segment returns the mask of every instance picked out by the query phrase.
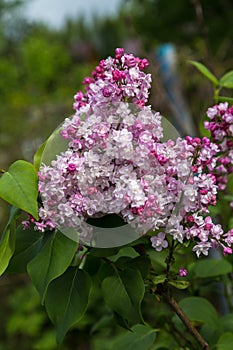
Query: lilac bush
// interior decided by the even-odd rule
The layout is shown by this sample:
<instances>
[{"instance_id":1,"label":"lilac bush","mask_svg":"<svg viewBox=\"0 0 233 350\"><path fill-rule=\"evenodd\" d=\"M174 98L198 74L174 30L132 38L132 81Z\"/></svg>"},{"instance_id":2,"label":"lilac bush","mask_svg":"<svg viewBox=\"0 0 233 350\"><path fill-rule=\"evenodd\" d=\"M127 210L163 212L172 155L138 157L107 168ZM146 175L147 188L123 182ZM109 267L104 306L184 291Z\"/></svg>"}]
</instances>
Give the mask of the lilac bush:
<instances>
[{"instance_id":1,"label":"lilac bush","mask_svg":"<svg viewBox=\"0 0 233 350\"><path fill-rule=\"evenodd\" d=\"M11 204L10 216L0 242L0 272L28 273L51 320L56 325L57 343L61 344L67 332L79 322L88 310L90 300L96 302L91 293L92 289L100 290L102 298L119 325L129 330L113 348L129 349L129 343L137 344L139 350L149 350L154 343L155 348L194 349L196 341L203 349L210 350L210 344L218 350L223 350L222 344L230 345L233 340L228 333L233 317L233 311L219 319L214 306L197 291L202 279L209 283L217 278L225 284L225 293L230 309L233 295L230 291L232 267L228 260L232 257L233 231L228 224L223 228L213 215L213 208L217 208L219 199L227 190L228 179L233 171L233 108L225 101L219 103L221 97L215 93L218 103L208 109L204 126L210 137L177 137L173 139L165 137L164 119L159 112L154 112L148 102L152 76L145 71L149 65L147 59L141 59L118 48L113 57L102 60L89 77L84 78L85 90L76 92L74 99L74 115L62 123L58 140L67 142L62 151L52 150L57 156L51 161L46 161L46 147L53 148L54 133L36 153L33 164L20 160L12 164L8 171L3 171L0 181L0 197ZM218 94L222 87L233 88L233 73L229 72L219 81L200 63L195 62L196 67L215 84ZM157 303L162 301L169 305L187 328L192 337L185 333L175 318L167 318L167 308L162 315L162 323ZM95 227L107 228L98 232L113 236L118 245L109 243L103 250L96 244ZM179 294L180 302L174 300L174 289L189 293L186 298ZM116 236L121 234L131 237L123 247ZM210 251L221 251L221 258L206 259ZM147 320L142 311L147 302L150 308ZM228 209L232 210L233 196L231 192ZM120 218L121 225L115 223L112 216ZM29 214L29 219L22 218L22 212ZM69 235L69 230L77 232L76 236ZM112 226L105 225L110 216ZM194 326L195 322L201 325L197 330ZM137 236L129 236L136 231ZM197 263L195 257L201 258Z\"/></svg>"}]
</instances>

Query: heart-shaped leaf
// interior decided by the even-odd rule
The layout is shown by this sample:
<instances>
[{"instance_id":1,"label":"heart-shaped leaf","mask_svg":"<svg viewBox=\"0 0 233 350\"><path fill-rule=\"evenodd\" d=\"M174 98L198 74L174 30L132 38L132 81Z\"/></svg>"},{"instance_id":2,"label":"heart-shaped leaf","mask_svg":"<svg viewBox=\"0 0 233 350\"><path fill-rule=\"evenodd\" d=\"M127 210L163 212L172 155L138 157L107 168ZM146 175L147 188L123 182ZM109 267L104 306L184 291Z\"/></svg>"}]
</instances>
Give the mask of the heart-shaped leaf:
<instances>
[{"instance_id":1,"label":"heart-shaped leaf","mask_svg":"<svg viewBox=\"0 0 233 350\"><path fill-rule=\"evenodd\" d=\"M48 286L52 280L63 274L70 264L78 247L78 243L68 238L60 232L56 232L50 233L48 231L47 236L48 234L47 242L43 246L41 250L35 258L29 262L28 267L28 272L32 281L40 294L42 305L44 301Z\"/></svg>"},{"instance_id":2,"label":"heart-shaped leaf","mask_svg":"<svg viewBox=\"0 0 233 350\"><path fill-rule=\"evenodd\" d=\"M120 315L123 320L126 320L128 325L132 325L143 322L141 311L141 304L145 291L143 280L140 271L128 268L122 271L115 270L114 274L108 277L103 281L102 286L104 297L107 304L114 312Z\"/></svg>"},{"instance_id":3,"label":"heart-shaped leaf","mask_svg":"<svg viewBox=\"0 0 233 350\"><path fill-rule=\"evenodd\" d=\"M87 308L92 285L91 279L86 271L78 269L77 267L69 267L63 275L56 279L49 285L45 300L46 309L51 320L56 326L58 345L62 342L68 330L82 318Z\"/></svg>"}]
</instances>

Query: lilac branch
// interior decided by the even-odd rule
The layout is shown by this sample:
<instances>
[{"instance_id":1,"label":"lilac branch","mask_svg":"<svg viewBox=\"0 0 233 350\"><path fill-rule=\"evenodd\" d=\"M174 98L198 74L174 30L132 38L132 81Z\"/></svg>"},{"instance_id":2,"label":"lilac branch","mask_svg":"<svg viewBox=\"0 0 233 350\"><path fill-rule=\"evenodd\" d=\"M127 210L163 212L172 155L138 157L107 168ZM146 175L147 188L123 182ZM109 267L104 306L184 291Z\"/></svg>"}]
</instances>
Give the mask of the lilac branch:
<instances>
[{"instance_id":1,"label":"lilac branch","mask_svg":"<svg viewBox=\"0 0 233 350\"><path fill-rule=\"evenodd\" d=\"M193 336L199 344L203 350L211 350L210 346L209 345L204 339L194 326L193 326L191 322L187 316L176 301L170 294L169 291L167 291L163 293L163 297L164 299L169 305L181 320L188 330Z\"/></svg>"}]
</instances>

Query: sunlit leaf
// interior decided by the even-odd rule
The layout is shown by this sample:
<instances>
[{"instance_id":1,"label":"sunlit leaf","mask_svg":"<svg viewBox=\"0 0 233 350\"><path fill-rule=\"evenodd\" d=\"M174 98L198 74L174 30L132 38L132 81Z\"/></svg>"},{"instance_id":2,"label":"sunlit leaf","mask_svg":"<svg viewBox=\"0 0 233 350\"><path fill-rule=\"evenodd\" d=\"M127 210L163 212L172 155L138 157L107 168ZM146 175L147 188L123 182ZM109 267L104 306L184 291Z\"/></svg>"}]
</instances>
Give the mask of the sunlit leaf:
<instances>
[{"instance_id":1,"label":"sunlit leaf","mask_svg":"<svg viewBox=\"0 0 233 350\"><path fill-rule=\"evenodd\" d=\"M232 105L233 103L233 98L230 97L218 96L218 101L221 102L227 102Z\"/></svg>"},{"instance_id":2,"label":"sunlit leaf","mask_svg":"<svg viewBox=\"0 0 233 350\"><path fill-rule=\"evenodd\" d=\"M229 88L229 89L233 88L233 70L231 70L222 77L219 82L220 86L224 87L225 88Z\"/></svg>"},{"instance_id":3,"label":"sunlit leaf","mask_svg":"<svg viewBox=\"0 0 233 350\"><path fill-rule=\"evenodd\" d=\"M219 83L217 78L210 72L208 68L201 63L199 62L190 60L189 63L190 63L196 67L206 78L213 82L214 85L218 85Z\"/></svg>"},{"instance_id":4,"label":"sunlit leaf","mask_svg":"<svg viewBox=\"0 0 233 350\"><path fill-rule=\"evenodd\" d=\"M152 280L154 285L160 284L165 282L166 278L166 275L164 274L159 275L152 278L154 279Z\"/></svg>"},{"instance_id":5,"label":"sunlit leaf","mask_svg":"<svg viewBox=\"0 0 233 350\"><path fill-rule=\"evenodd\" d=\"M37 172L39 170L41 163L41 158L43 154L47 141L45 141L38 149L35 154L34 157L34 166Z\"/></svg>"},{"instance_id":6,"label":"sunlit leaf","mask_svg":"<svg viewBox=\"0 0 233 350\"><path fill-rule=\"evenodd\" d=\"M37 183L37 175L34 166L30 163L23 160L18 160L10 166L9 170L2 175L0 179L0 197L9 203L25 211L30 214L38 220L38 207L37 198L38 194Z\"/></svg>"},{"instance_id":7,"label":"sunlit leaf","mask_svg":"<svg viewBox=\"0 0 233 350\"><path fill-rule=\"evenodd\" d=\"M190 284L188 281L174 280L172 280L168 282L169 284L178 289L182 290L188 288Z\"/></svg>"}]
</instances>

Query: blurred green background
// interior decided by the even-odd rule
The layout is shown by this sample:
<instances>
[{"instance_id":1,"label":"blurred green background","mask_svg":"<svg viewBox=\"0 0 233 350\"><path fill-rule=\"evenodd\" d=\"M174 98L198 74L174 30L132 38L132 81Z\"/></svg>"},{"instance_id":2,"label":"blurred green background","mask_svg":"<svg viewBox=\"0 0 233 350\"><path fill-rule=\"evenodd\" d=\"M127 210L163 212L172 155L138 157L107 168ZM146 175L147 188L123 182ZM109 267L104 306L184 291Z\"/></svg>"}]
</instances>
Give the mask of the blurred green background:
<instances>
[{"instance_id":1,"label":"blurred green background","mask_svg":"<svg viewBox=\"0 0 233 350\"><path fill-rule=\"evenodd\" d=\"M17 159L32 160L35 150L64 119L72 114L73 95L82 87L82 81L85 76L90 75L98 60L114 54L115 47L124 47L127 52L149 58L150 64L149 71L152 75L153 83L150 102L155 110L159 110L165 116L174 122L176 112L164 84L164 78L160 70L160 63L156 54L163 43L171 43L175 49L175 70L178 95L192 119L194 125L198 131L198 124L207 107L213 103L213 93L211 85L189 64L187 60L197 60L203 63L218 77L233 68L233 4L231 0L130 0L122 1L118 12L112 17L94 17L87 23L83 17L67 19L63 26L55 29L45 23L31 22L21 16L24 1L16 0L0 0L0 169L7 169L12 162ZM53 328L39 302L39 298L28 280L27 276L11 276L7 275L0 279L0 350L11 350L15 348L25 350L41 349L52 350L56 348ZM102 350L110 348L111 338L115 332L109 325L113 322L107 312L104 319L100 321L104 324L94 329L91 325L97 321L102 311L102 304L98 302L100 296L96 295L96 305L90 306L90 311L78 328L68 335L63 350L69 349L88 350L86 349ZM2 228L7 218L7 206L0 201L0 225Z\"/></svg>"}]
</instances>

